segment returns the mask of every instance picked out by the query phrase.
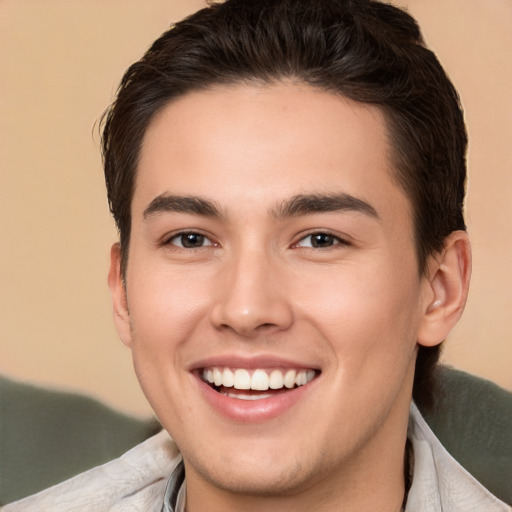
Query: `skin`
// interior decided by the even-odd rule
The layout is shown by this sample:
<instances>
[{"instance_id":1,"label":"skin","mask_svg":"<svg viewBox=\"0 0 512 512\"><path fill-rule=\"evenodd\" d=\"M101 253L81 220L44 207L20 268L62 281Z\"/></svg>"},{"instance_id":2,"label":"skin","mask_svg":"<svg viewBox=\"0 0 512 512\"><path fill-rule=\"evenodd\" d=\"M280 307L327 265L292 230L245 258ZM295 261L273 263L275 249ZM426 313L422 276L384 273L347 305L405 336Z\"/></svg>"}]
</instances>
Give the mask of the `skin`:
<instances>
[{"instance_id":1,"label":"skin","mask_svg":"<svg viewBox=\"0 0 512 512\"><path fill-rule=\"evenodd\" d=\"M426 274L420 277L414 248L411 204L393 178L393 166L385 121L379 109L297 83L223 87L184 95L159 112L145 133L132 206L131 242L125 284L120 274L120 247L112 248L109 282L113 296L115 319L122 340L132 349L135 368L144 392L161 421L183 452L187 476L187 511L268 510L399 510L404 495L403 458L417 344L434 345L442 341L460 316L466 299L470 264L469 245L465 233L456 232L449 236L442 253L431 256ZM278 358L318 371L294 405L268 420L229 418L206 401L195 368L212 358L245 362L264 357L268 362ZM334 196L355 198L357 204L326 212L282 207L299 195ZM155 199L172 197L192 197L208 200L217 212L174 211L175 207ZM197 247L181 247L183 231L204 234ZM312 233L325 233L322 247L312 247Z\"/></svg>"}]
</instances>

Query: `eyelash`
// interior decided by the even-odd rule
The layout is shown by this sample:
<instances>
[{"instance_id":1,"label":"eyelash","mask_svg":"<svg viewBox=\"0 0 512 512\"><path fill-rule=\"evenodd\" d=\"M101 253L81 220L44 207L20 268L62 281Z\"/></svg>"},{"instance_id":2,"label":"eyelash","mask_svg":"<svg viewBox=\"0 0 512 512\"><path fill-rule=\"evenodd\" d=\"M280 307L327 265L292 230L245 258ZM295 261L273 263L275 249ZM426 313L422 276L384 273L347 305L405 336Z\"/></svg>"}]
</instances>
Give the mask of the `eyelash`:
<instances>
[{"instance_id":1,"label":"eyelash","mask_svg":"<svg viewBox=\"0 0 512 512\"><path fill-rule=\"evenodd\" d=\"M169 245L177 247L181 249L201 249L205 247L216 246L217 244L211 240L208 236L198 231L184 231L175 234L168 238L164 241L163 245ZM204 241L208 241L209 243L205 245L201 245L196 247L186 247L183 243L186 236L190 237L193 236L200 238ZM172 242L179 239L181 243L180 245Z\"/></svg>"},{"instance_id":2,"label":"eyelash","mask_svg":"<svg viewBox=\"0 0 512 512\"><path fill-rule=\"evenodd\" d=\"M308 234L299 239L299 241L294 244L294 247L305 247L311 249L315 249L319 250L324 249L328 249L339 245L348 246L351 244L348 241L327 231L316 231ZM330 239L332 243L329 245L322 247L315 247L312 237L316 237L323 236ZM308 239L308 237L311 241L311 245L301 245L302 242Z\"/></svg>"},{"instance_id":3,"label":"eyelash","mask_svg":"<svg viewBox=\"0 0 512 512\"><path fill-rule=\"evenodd\" d=\"M218 246L208 236L198 231L185 231L174 234L163 242L163 245L169 245L184 249L192 250L193 249L201 249L205 247ZM340 245L348 246L351 244L346 240L326 231L314 231L300 238L299 241L293 244L292 248L302 247L320 250L329 248ZM186 237L194 237L194 236L201 239L202 242L206 241L210 242L205 245L187 247L184 243ZM325 246L315 246L314 244L313 237L326 237L331 243ZM309 238L311 242L310 245L302 245L303 242ZM180 240L180 245L172 242L176 240Z\"/></svg>"}]
</instances>

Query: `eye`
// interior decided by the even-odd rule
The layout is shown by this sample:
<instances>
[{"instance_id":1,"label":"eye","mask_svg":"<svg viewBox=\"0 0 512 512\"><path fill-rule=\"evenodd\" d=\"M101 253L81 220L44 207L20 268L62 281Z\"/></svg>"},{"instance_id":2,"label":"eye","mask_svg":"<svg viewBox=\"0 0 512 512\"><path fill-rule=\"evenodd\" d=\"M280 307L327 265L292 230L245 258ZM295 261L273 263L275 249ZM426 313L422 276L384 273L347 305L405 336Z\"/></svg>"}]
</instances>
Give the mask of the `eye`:
<instances>
[{"instance_id":1,"label":"eye","mask_svg":"<svg viewBox=\"0 0 512 512\"><path fill-rule=\"evenodd\" d=\"M166 244L175 246L187 249L193 249L205 247L215 245L212 241L204 235L200 233L196 232L183 232L175 235L166 242Z\"/></svg>"},{"instance_id":2,"label":"eye","mask_svg":"<svg viewBox=\"0 0 512 512\"><path fill-rule=\"evenodd\" d=\"M299 240L299 241L296 245L296 247L324 248L331 247L337 245L348 245L348 242L336 236L329 233L323 232L316 232L308 235Z\"/></svg>"}]
</instances>

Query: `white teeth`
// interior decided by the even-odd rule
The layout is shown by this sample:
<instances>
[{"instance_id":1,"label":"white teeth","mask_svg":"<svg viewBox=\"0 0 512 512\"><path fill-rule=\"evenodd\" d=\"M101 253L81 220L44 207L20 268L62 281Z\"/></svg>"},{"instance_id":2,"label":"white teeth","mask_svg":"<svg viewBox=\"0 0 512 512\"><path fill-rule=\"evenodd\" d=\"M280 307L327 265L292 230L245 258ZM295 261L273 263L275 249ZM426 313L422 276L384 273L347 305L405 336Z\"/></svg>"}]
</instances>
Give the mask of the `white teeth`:
<instances>
[{"instance_id":1,"label":"white teeth","mask_svg":"<svg viewBox=\"0 0 512 512\"><path fill-rule=\"evenodd\" d=\"M233 388L241 390L251 390L264 391L270 389L276 390L284 387L291 389L297 386L303 386L315 378L315 371L311 369L307 370L300 370L290 369L286 371L277 369L270 371L259 369L254 370L251 376L248 370L239 368L234 371L229 368L224 368L215 367L202 370L202 378L204 381L219 387Z\"/></svg>"},{"instance_id":2,"label":"white teeth","mask_svg":"<svg viewBox=\"0 0 512 512\"><path fill-rule=\"evenodd\" d=\"M296 372L295 370L288 370L285 375L284 378L284 383L285 387L289 388L293 388L295 384Z\"/></svg>"},{"instance_id":3,"label":"white teeth","mask_svg":"<svg viewBox=\"0 0 512 512\"><path fill-rule=\"evenodd\" d=\"M243 390L251 389L251 377L248 371L244 369L236 369L234 376L234 386L236 389Z\"/></svg>"},{"instance_id":4,"label":"white teeth","mask_svg":"<svg viewBox=\"0 0 512 512\"><path fill-rule=\"evenodd\" d=\"M235 398L243 400L248 400L250 401L255 400L259 400L267 398L269 398L274 395L270 394L255 394L253 395L249 394L237 393L234 391L230 391L228 392L223 392L222 394L231 398Z\"/></svg>"},{"instance_id":5,"label":"white teeth","mask_svg":"<svg viewBox=\"0 0 512 512\"><path fill-rule=\"evenodd\" d=\"M296 373L295 383L298 387L299 386L305 385L307 382L307 378L306 371L300 371Z\"/></svg>"},{"instance_id":6,"label":"white teeth","mask_svg":"<svg viewBox=\"0 0 512 512\"><path fill-rule=\"evenodd\" d=\"M216 386L220 386L222 384L223 380L222 372L217 368L214 368L213 371L213 382Z\"/></svg>"},{"instance_id":7,"label":"white teeth","mask_svg":"<svg viewBox=\"0 0 512 512\"><path fill-rule=\"evenodd\" d=\"M270 375L269 380L269 385L270 389L281 389L284 385L284 378L282 372L278 370L273 370Z\"/></svg>"},{"instance_id":8,"label":"white teeth","mask_svg":"<svg viewBox=\"0 0 512 512\"><path fill-rule=\"evenodd\" d=\"M221 385L225 387L233 387L234 385L234 374L230 369L226 368L222 373L222 381Z\"/></svg>"},{"instance_id":9,"label":"white teeth","mask_svg":"<svg viewBox=\"0 0 512 512\"><path fill-rule=\"evenodd\" d=\"M269 377L267 373L263 370L258 369L252 374L251 379L250 388L254 390L261 390L261 391L269 389Z\"/></svg>"}]
</instances>

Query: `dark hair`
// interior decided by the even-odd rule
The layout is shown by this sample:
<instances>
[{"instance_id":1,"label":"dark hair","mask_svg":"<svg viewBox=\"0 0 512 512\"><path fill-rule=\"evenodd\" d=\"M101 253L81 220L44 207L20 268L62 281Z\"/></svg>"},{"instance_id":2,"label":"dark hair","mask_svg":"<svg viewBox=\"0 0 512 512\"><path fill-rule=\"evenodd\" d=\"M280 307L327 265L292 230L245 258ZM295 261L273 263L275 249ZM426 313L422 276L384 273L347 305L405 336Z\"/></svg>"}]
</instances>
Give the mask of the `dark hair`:
<instances>
[{"instance_id":1,"label":"dark hair","mask_svg":"<svg viewBox=\"0 0 512 512\"><path fill-rule=\"evenodd\" d=\"M105 115L102 138L105 175L110 208L119 229L122 252L122 271L124 276L127 263L131 224L131 206L141 145L146 130L154 115L173 99L190 92L218 85L257 82L269 83L290 79L342 95L356 101L376 105L383 111L387 122L392 146L396 181L403 187L413 206L414 235L420 276L425 273L427 256L442 249L446 237L454 230L465 229L463 206L465 191L467 137L458 95L433 53L426 48L416 21L404 11L390 5L370 0L229 0L224 3L214 3L178 23L156 40L144 56L127 70L119 87L117 98ZM415 399L427 405L432 387L431 376L439 356L440 347L430 348L420 347L417 359L414 392Z\"/></svg>"}]
</instances>

